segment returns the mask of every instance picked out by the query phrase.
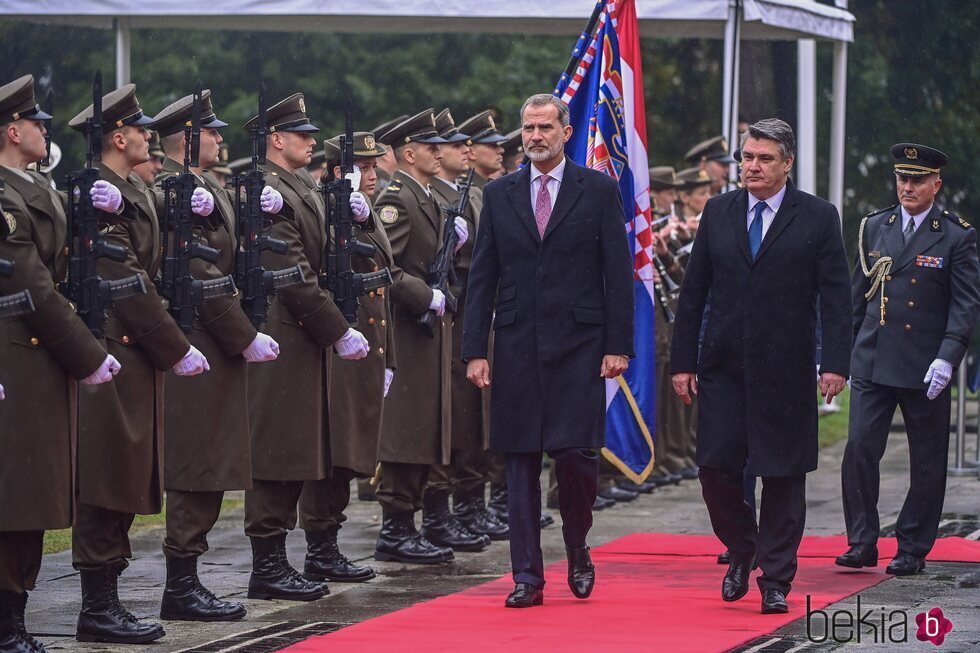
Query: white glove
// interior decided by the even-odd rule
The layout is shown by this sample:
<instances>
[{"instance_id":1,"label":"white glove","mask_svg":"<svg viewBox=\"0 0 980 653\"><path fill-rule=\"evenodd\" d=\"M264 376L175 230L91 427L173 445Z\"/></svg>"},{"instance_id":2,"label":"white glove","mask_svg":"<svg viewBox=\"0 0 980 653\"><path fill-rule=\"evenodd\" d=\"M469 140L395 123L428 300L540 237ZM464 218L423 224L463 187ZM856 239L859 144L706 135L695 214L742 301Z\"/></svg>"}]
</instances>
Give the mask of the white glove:
<instances>
[{"instance_id":1,"label":"white glove","mask_svg":"<svg viewBox=\"0 0 980 653\"><path fill-rule=\"evenodd\" d=\"M364 222L370 217L370 209L366 200L362 193L358 192L353 192L350 196L350 206L355 222Z\"/></svg>"},{"instance_id":2,"label":"white glove","mask_svg":"<svg viewBox=\"0 0 980 653\"><path fill-rule=\"evenodd\" d=\"M278 343L272 338L264 333L258 332L254 339L242 353L242 355L248 362L253 363L263 362L275 360L278 356L280 351Z\"/></svg>"},{"instance_id":3,"label":"white glove","mask_svg":"<svg viewBox=\"0 0 980 653\"><path fill-rule=\"evenodd\" d=\"M433 296L428 309L434 310L439 317L443 316L445 312L445 296L442 291L436 289L432 289Z\"/></svg>"},{"instance_id":4,"label":"white glove","mask_svg":"<svg viewBox=\"0 0 980 653\"><path fill-rule=\"evenodd\" d=\"M206 217L210 215L214 209L214 197L210 192L203 188L198 187L193 191L191 199L191 208L193 213L199 216Z\"/></svg>"},{"instance_id":5,"label":"white glove","mask_svg":"<svg viewBox=\"0 0 980 653\"><path fill-rule=\"evenodd\" d=\"M179 362L173 366L174 372L179 376L192 376L200 374L210 369L208 362L204 355L192 345L189 350Z\"/></svg>"},{"instance_id":6,"label":"white glove","mask_svg":"<svg viewBox=\"0 0 980 653\"><path fill-rule=\"evenodd\" d=\"M4 400L5 398L4 389L2 384L0 384L0 401ZM386 386L386 390L387 392L387 388Z\"/></svg>"},{"instance_id":7,"label":"white glove","mask_svg":"<svg viewBox=\"0 0 980 653\"><path fill-rule=\"evenodd\" d=\"M99 210L111 213L117 213L122 205L123 199L120 191L116 186L104 180L98 180L94 182L90 191L90 196L94 207Z\"/></svg>"},{"instance_id":8,"label":"white glove","mask_svg":"<svg viewBox=\"0 0 980 653\"><path fill-rule=\"evenodd\" d=\"M458 237L458 242L455 249L454 254L459 251L468 240L468 225L466 220L460 216L457 216L454 220L454 228Z\"/></svg>"},{"instance_id":9,"label":"white glove","mask_svg":"<svg viewBox=\"0 0 980 653\"><path fill-rule=\"evenodd\" d=\"M357 360L365 358L370 350L367 339L358 331L349 327L344 335L333 345L338 355L345 360Z\"/></svg>"},{"instance_id":10,"label":"white glove","mask_svg":"<svg viewBox=\"0 0 980 653\"><path fill-rule=\"evenodd\" d=\"M383 396L387 397L394 374L394 370L391 368L386 368L384 374L384 383Z\"/></svg>"},{"instance_id":11,"label":"white glove","mask_svg":"<svg viewBox=\"0 0 980 653\"><path fill-rule=\"evenodd\" d=\"M933 400L945 389L951 379L952 371L952 364L944 360L936 358L930 365L923 381L929 384L927 395L928 399Z\"/></svg>"},{"instance_id":12,"label":"white glove","mask_svg":"<svg viewBox=\"0 0 980 653\"><path fill-rule=\"evenodd\" d=\"M273 214L278 214L281 210L283 206L283 198L280 192L267 185L263 189L260 199L261 208L263 212Z\"/></svg>"},{"instance_id":13,"label":"white glove","mask_svg":"<svg viewBox=\"0 0 980 653\"><path fill-rule=\"evenodd\" d=\"M97 385L105 383L112 380L113 376L119 373L121 369L121 364L110 353L97 370L80 382L86 385Z\"/></svg>"},{"instance_id":14,"label":"white glove","mask_svg":"<svg viewBox=\"0 0 980 653\"><path fill-rule=\"evenodd\" d=\"M345 175L345 179L349 180L351 184L352 191L359 191L362 175L360 167L355 166L351 172Z\"/></svg>"}]
</instances>

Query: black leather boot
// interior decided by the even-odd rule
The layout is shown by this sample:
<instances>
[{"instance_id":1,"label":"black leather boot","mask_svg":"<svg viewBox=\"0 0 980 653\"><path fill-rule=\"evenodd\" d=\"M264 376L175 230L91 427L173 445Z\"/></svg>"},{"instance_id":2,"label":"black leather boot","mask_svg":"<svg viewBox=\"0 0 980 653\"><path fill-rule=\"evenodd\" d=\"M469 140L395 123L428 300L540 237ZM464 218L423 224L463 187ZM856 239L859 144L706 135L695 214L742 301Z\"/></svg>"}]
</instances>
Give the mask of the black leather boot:
<instances>
[{"instance_id":1,"label":"black leather boot","mask_svg":"<svg viewBox=\"0 0 980 653\"><path fill-rule=\"evenodd\" d=\"M486 509L502 524L508 524L508 492L506 484L490 483L490 498Z\"/></svg>"},{"instance_id":2,"label":"black leather boot","mask_svg":"<svg viewBox=\"0 0 980 653\"><path fill-rule=\"evenodd\" d=\"M285 551L285 534L279 536L264 538L250 537L253 557L253 568L249 581L247 597L265 600L278 599L300 601L310 601L319 599L329 592L325 584L307 580L289 564Z\"/></svg>"},{"instance_id":3,"label":"black leather boot","mask_svg":"<svg viewBox=\"0 0 980 653\"><path fill-rule=\"evenodd\" d=\"M215 595L202 585L197 574L197 556L183 558L167 558L167 579L161 605L160 618L170 620L203 621L233 621L245 617L246 611L244 605L238 602L228 602L218 599Z\"/></svg>"},{"instance_id":4,"label":"black leather boot","mask_svg":"<svg viewBox=\"0 0 980 653\"><path fill-rule=\"evenodd\" d=\"M160 624L142 622L122 606L119 600L117 588L118 577L122 570L121 565L108 565L94 570L80 570L82 597L82 604L77 623L76 639L81 642L132 643L146 643L164 637L165 631Z\"/></svg>"},{"instance_id":5,"label":"black leather boot","mask_svg":"<svg viewBox=\"0 0 980 653\"><path fill-rule=\"evenodd\" d=\"M403 514L385 515L376 545L376 550L374 556L376 560L420 564L438 564L453 561L453 549L437 547L416 531L413 512Z\"/></svg>"},{"instance_id":6,"label":"black leather boot","mask_svg":"<svg viewBox=\"0 0 980 653\"><path fill-rule=\"evenodd\" d=\"M45 650L42 645L27 634L23 621L23 606L26 601L26 593L22 595L7 591L0 591L0 653L39 653Z\"/></svg>"},{"instance_id":7,"label":"black leather boot","mask_svg":"<svg viewBox=\"0 0 980 653\"><path fill-rule=\"evenodd\" d=\"M304 574L307 579L318 581L345 582L362 582L373 579L376 575L374 569L368 566L355 565L338 550L338 536L339 526L323 531L305 531L308 548L304 568Z\"/></svg>"},{"instance_id":8,"label":"black leather boot","mask_svg":"<svg viewBox=\"0 0 980 653\"><path fill-rule=\"evenodd\" d=\"M568 584L574 596L581 599L587 598L592 592L595 580L595 569L590 556L589 547L565 547L568 561Z\"/></svg>"},{"instance_id":9,"label":"black leather boot","mask_svg":"<svg viewBox=\"0 0 980 653\"><path fill-rule=\"evenodd\" d=\"M421 535L436 546L447 547L459 552L481 552L489 546L489 539L482 535L478 535L461 526L449 509L449 495L448 491L427 490L423 495L423 514Z\"/></svg>"},{"instance_id":10,"label":"black leather boot","mask_svg":"<svg viewBox=\"0 0 980 653\"><path fill-rule=\"evenodd\" d=\"M458 493L454 508L454 513L458 521L470 531L477 534L487 535L492 541L509 540L509 529L507 525L501 522L487 510L482 489L476 491L463 494Z\"/></svg>"}]
</instances>

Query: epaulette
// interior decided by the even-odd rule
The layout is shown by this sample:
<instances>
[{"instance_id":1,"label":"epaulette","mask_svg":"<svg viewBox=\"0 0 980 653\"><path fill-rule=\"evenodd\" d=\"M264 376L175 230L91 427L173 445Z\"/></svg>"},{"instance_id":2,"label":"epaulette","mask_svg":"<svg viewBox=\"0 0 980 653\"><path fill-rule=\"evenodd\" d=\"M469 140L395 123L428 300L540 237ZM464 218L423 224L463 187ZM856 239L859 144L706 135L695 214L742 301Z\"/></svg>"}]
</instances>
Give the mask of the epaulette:
<instances>
[{"instance_id":1,"label":"epaulette","mask_svg":"<svg viewBox=\"0 0 980 653\"><path fill-rule=\"evenodd\" d=\"M951 221L956 224L965 229L968 229L974 227L971 223L959 216L947 210L943 210L943 215Z\"/></svg>"},{"instance_id":2,"label":"epaulette","mask_svg":"<svg viewBox=\"0 0 980 653\"><path fill-rule=\"evenodd\" d=\"M899 206L897 204L884 208L875 210L869 213L864 217L868 218L883 213L890 211Z\"/></svg>"},{"instance_id":3,"label":"epaulette","mask_svg":"<svg viewBox=\"0 0 980 653\"><path fill-rule=\"evenodd\" d=\"M403 186L401 181L397 180L392 180L386 188L386 190L389 190L393 192L397 192L401 190Z\"/></svg>"}]
</instances>

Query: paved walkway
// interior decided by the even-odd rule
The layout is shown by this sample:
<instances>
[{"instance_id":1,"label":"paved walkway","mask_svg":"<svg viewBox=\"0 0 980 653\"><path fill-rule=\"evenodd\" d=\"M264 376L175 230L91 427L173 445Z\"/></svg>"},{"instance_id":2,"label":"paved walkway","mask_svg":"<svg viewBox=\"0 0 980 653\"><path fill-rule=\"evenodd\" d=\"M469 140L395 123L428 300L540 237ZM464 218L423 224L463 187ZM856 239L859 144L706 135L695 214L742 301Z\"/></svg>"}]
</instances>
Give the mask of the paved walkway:
<instances>
[{"instance_id":1,"label":"paved walkway","mask_svg":"<svg viewBox=\"0 0 980 653\"><path fill-rule=\"evenodd\" d=\"M167 636L152 646L154 653L198 649L203 653L239 651L254 653L276 650L302 638L366 619L430 598L454 592L509 573L509 561L506 542L496 543L480 554L458 554L454 564L423 567L371 561L381 513L376 503L354 502L341 536L342 548L353 560L368 561L381 573L374 582L356 585L332 584L330 596L310 604L244 600L250 565L250 549L242 530L242 511L224 514L210 539L212 550L201 561L202 579L220 597L246 601L250 616L243 622L213 624L166 622ZM954 630L942 650L980 652L980 565L930 563L925 574L907 579L891 579L861 594L862 612L868 608L907 611L911 623L916 613L939 605L954 624ZM639 530L681 533L711 533L697 482L686 482L597 513L590 543L597 545ZM126 646L79 644L72 639L79 602L79 579L70 564L70 552L46 556L37 590L32 593L27 618L29 628L53 649L75 652L137 650ZM126 605L141 617L156 618L165 577L161 529L153 529L133 538L135 559L120 581L120 594ZM843 443L821 451L820 469L808 477L808 534L826 535L844 532L838 476ZM944 531L980 537L980 482L974 477L949 477ZM901 432L893 435L882 466L881 510L883 525L894 523L907 489L908 450ZM805 619L744 647L740 651L830 650L845 645L832 642L815 645L807 640ZM543 532L546 563L564 559L559 525L554 525ZM301 530L288 537L289 558L301 569L305 546ZM865 632L861 641L846 644L848 651L894 650L894 645L868 645L870 633ZM855 609L854 596L827 609ZM926 649L933 645L916 642L912 628L910 645Z\"/></svg>"}]
</instances>

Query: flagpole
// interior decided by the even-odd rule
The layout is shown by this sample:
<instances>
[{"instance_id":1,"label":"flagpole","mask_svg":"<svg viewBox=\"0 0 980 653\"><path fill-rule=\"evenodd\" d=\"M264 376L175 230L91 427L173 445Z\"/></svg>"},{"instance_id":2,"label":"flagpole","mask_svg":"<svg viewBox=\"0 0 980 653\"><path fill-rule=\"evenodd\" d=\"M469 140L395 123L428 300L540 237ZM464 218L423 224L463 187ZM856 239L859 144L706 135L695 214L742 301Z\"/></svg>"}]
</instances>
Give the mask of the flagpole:
<instances>
[{"instance_id":1,"label":"flagpole","mask_svg":"<svg viewBox=\"0 0 980 653\"><path fill-rule=\"evenodd\" d=\"M607 0L597 0L596 5L590 17L585 29L581 34L572 52L570 59L555 88L554 94L558 95L567 85L568 80L575 71L582 57L586 51L594 36L596 27Z\"/></svg>"}]
</instances>

